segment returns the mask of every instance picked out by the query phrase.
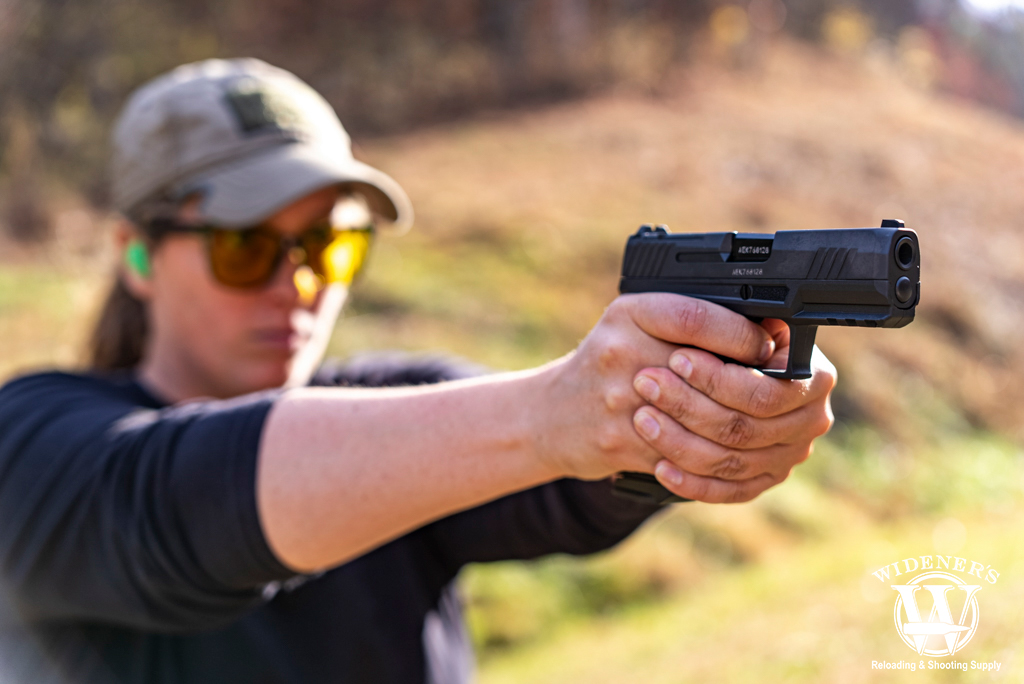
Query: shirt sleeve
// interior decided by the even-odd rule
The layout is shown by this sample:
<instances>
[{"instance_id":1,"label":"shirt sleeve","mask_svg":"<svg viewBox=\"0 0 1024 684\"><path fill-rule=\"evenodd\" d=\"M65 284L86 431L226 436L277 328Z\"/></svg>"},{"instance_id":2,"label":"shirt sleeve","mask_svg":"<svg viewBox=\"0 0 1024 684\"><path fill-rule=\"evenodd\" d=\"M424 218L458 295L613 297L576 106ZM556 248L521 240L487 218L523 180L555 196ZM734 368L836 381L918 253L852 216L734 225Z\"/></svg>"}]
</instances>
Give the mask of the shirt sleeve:
<instances>
[{"instance_id":1,"label":"shirt sleeve","mask_svg":"<svg viewBox=\"0 0 1024 684\"><path fill-rule=\"evenodd\" d=\"M358 355L344 361L327 360L317 372L310 384L317 386L376 387L392 387L431 384L479 376L490 372L487 368L456 357L440 354L419 355L400 352L372 352Z\"/></svg>"},{"instance_id":2,"label":"shirt sleeve","mask_svg":"<svg viewBox=\"0 0 1024 684\"><path fill-rule=\"evenodd\" d=\"M277 394L254 395L237 400L201 402L167 409L140 409L110 385L86 376L43 374L10 382L0 393L0 578L22 618L30 622L99 621L154 631L188 631L224 625L260 603L263 585L295 575L275 558L264 540L255 503L256 462L262 426Z\"/></svg>"},{"instance_id":3,"label":"shirt sleeve","mask_svg":"<svg viewBox=\"0 0 1024 684\"><path fill-rule=\"evenodd\" d=\"M629 535L662 507L619 498L613 494L610 480L594 481L563 479L516 493L437 521L424 529L440 556L454 573L466 563L532 559L552 553L589 554L610 548Z\"/></svg>"}]
</instances>

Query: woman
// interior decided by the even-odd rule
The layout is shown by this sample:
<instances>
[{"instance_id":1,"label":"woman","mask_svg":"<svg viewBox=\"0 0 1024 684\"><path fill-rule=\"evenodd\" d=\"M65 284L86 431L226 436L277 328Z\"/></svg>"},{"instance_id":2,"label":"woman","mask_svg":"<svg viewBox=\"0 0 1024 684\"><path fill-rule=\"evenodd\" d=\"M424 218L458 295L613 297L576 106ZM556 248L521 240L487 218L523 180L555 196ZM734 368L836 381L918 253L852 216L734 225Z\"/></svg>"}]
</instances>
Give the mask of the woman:
<instances>
[{"instance_id":1,"label":"woman","mask_svg":"<svg viewBox=\"0 0 1024 684\"><path fill-rule=\"evenodd\" d=\"M465 563L597 551L618 542L655 511L654 507L613 498L606 477L623 470L649 472L682 497L711 502L747 500L784 479L831 423L828 399L836 372L819 353L811 380L784 382L718 359L712 352L753 364L785 358L786 328L769 322L760 327L722 308L670 294L634 295L617 299L575 353L537 369L467 379L467 370L442 363L382 363L324 369L309 383L347 290L364 257L375 220L403 229L412 220L408 200L393 179L351 158L348 138L329 105L294 76L252 59L183 66L140 89L128 103L115 129L113 189L116 205L128 220L117 235L125 258L94 337L92 372L35 374L14 380L0 390L0 553L4 593L3 681L190 682L465 682L472 663L452 582Z\"/></svg>"}]
</instances>

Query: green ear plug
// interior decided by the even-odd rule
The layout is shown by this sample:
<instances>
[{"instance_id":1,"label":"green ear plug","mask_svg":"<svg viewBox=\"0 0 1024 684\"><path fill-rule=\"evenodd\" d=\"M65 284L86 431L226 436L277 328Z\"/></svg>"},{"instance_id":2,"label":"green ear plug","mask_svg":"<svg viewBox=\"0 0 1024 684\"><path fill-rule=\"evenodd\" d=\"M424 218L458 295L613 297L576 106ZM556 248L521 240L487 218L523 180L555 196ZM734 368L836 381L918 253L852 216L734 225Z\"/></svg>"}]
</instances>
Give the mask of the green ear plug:
<instances>
[{"instance_id":1,"label":"green ear plug","mask_svg":"<svg viewBox=\"0 0 1024 684\"><path fill-rule=\"evenodd\" d=\"M147 249L144 243L138 239L133 239L128 245L125 252L125 263L142 278L149 278L151 274L151 268Z\"/></svg>"}]
</instances>

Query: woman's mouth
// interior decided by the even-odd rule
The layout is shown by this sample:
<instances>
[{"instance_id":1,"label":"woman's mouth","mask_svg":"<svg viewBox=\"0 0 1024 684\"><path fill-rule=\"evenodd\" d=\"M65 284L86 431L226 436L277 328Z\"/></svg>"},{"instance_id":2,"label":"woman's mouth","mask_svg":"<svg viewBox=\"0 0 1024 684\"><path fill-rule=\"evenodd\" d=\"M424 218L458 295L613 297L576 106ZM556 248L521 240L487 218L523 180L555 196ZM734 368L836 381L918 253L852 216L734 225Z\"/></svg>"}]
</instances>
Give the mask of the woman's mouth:
<instances>
[{"instance_id":1,"label":"woman's mouth","mask_svg":"<svg viewBox=\"0 0 1024 684\"><path fill-rule=\"evenodd\" d=\"M265 348L292 353L298 350L302 345L308 339L308 335L304 335L297 331L291 328L281 328L279 329L270 329L260 330L253 334L254 339L259 346Z\"/></svg>"}]
</instances>

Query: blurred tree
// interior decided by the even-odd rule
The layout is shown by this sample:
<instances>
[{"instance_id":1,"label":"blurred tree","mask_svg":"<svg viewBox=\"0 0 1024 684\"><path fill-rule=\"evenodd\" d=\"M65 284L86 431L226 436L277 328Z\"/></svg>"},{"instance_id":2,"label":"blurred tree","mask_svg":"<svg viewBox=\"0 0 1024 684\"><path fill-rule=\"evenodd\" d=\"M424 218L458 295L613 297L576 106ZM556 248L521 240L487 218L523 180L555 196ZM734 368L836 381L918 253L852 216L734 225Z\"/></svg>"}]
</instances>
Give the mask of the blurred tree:
<instances>
[{"instance_id":1,"label":"blurred tree","mask_svg":"<svg viewBox=\"0 0 1024 684\"><path fill-rule=\"evenodd\" d=\"M485 108L515 106L582 94L625 78L653 93L672 63L686 58L691 38L707 27L713 12L719 28L739 25L725 19L749 19L758 40L780 28L817 41L829 16L846 7L868 17L875 32L890 36L919 19L916 0L433 0L219 0L0 0L0 217L6 231L22 238L46 235L48 222L43 202L49 182L70 187L101 207L106 202L105 166L107 130L127 94L146 80L181 63L212 57L253 55L294 71L324 93L355 135L391 132ZM984 44L991 31L973 39L971 50L987 55L979 64L1010 74L1001 80L1014 88L1013 104L1019 111L1024 85L1019 24L996 49ZM955 17L956 0L933 0L927 4L930 17Z\"/></svg>"}]
</instances>

